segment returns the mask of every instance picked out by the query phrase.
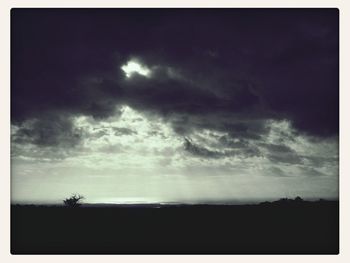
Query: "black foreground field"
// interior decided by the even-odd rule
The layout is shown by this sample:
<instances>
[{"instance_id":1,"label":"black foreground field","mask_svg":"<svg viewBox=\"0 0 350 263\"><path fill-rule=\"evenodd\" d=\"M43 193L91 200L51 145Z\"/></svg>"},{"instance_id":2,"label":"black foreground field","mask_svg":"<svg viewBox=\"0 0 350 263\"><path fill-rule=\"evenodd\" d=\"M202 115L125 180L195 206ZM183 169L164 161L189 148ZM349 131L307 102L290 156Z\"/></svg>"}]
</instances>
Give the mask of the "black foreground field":
<instances>
[{"instance_id":1,"label":"black foreground field","mask_svg":"<svg viewBox=\"0 0 350 263\"><path fill-rule=\"evenodd\" d=\"M161 206L157 205L108 207L87 207L73 208L41 206L11 206L11 254L18 254L337 254L339 246L339 202L304 202L300 204L223 205L203 205Z\"/></svg>"}]
</instances>

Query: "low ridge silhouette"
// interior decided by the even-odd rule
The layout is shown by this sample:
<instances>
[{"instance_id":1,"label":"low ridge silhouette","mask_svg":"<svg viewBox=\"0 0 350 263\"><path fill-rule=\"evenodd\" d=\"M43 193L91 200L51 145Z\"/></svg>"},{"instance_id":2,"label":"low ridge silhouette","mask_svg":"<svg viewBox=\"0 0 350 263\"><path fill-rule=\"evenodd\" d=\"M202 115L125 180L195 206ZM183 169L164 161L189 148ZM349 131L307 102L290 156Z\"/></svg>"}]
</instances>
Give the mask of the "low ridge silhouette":
<instances>
[{"instance_id":1,"label":"low ridge silhouette","mask_svg":"<svg viewBox=\"0 0 350 263\"><path fill-rule=\"evenodd\" d=\"M276 201L247 205L170 205L152 204L148 205L82 206L76 209L69 209L65 206L51 206L11 205L11 253L16 254L337 254L339 250L339 202L323 200L313 201L306 201L298 197L294 199L283 198Z\"/></svg>"}]
</instances>

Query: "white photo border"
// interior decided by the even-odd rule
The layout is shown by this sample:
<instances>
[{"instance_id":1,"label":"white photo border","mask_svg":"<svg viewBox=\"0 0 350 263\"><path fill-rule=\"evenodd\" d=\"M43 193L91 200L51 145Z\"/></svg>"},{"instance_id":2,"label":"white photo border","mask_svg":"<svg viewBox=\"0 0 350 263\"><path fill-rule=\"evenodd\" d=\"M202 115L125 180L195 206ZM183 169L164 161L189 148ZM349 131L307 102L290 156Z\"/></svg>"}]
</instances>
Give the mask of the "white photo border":
<instances>
[{"instance_id":1,"label":"white photo border","mask_svg":"<svg viewBox=\"0 0 350 263\"><path fill-rule=\"evenodd\" d=\"M281 1L275 0L242 0L238 1L222 0L134 0L130 1L104 0L2 0L0 4L0 29L1 33L0 50L0 141L1 172L0 179L0 216L0 262L45 262L49 260L53 263L65 261L83 262L87 263L99 261L104 262L180 262L249 262L289 262L350 262L349 249L350 220L349 203L350 192L347 188L350 184L350 161L346 161L350 155L350 137L347 132L350 128L350 119L347 115L350 110L349 96L350 78L350 31L348 25L350 25L350 1L342 0L285 0ZM301 8L315 8L330 7L339 9L340 31L340 130L339 138L340 154L339 178L340 186L339 190L340 210L340 255L146 255L33 255L11 255L10 250L10 10L15 7L20 8L106 8L143 7L147 8L154 7L207 7L216 8L220 7L241 8L245 7L250 8Z\"/></svg>"}]
</instances>

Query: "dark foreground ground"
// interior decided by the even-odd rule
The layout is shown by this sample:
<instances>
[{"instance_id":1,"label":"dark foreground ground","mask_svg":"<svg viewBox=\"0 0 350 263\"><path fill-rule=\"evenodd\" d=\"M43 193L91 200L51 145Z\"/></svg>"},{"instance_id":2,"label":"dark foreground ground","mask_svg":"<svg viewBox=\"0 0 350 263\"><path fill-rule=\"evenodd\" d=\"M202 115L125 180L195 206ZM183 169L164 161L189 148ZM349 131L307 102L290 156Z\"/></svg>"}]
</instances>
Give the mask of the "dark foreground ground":
<instances>
[{"instance_id":1,"label":"dark foreground ground","mask_svg":"<svg viewBox=\"0 0 350 263\"><path fill-rule=\"evenodd\" d=\"M206 205L164 206L158 209L154 206L94 207L82 207L75 209L60 207L11 206L11 253L16 254L338 254L339 218L338 202L306 202L299 204L280 204L223 206L213 205Z\"/></svg>"}]
</instances>

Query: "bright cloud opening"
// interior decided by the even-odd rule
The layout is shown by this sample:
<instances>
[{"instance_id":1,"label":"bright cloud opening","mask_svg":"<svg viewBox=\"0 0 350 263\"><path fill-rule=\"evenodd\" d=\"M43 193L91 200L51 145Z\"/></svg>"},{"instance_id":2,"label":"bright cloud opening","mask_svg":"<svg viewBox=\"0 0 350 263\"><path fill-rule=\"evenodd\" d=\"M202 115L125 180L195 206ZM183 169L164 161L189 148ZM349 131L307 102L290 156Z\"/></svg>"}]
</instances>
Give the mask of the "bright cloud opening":
<instances>
[{"instance_id":1,"label":"bright cloud opening","mask_svg":"<svg viewBox=\"0 0 350 263\"><path fill-rule=\"evenodd\" d=\"M128 64L123 65L121 68L124 72L127 78L129 78L133 76L134 74L138 74L147 77L150 75L151 71L147 66L141 65L138 61L132 60L131 60L126 63Z\"/></svg>"}]
</instances>

